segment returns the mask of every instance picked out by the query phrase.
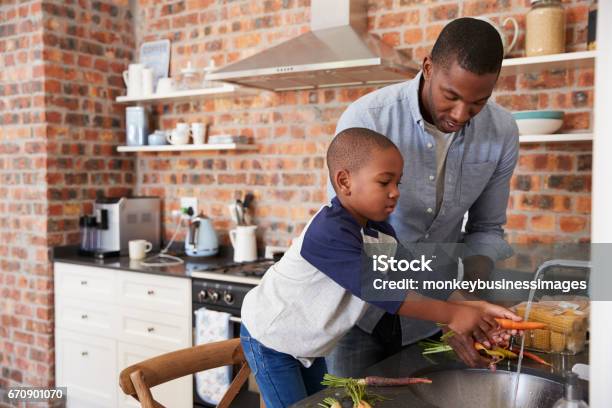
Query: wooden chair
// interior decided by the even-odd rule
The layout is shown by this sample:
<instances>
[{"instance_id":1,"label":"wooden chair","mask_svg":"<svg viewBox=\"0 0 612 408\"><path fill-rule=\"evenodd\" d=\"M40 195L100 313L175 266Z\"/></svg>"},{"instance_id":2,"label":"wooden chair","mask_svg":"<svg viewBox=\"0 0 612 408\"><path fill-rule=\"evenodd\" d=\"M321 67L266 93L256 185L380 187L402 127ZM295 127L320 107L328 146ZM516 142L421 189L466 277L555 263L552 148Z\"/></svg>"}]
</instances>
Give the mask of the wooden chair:
<instances>
[{"instance_id":1,"label":"wooden chair","mask_svg":"<svg viewBox=\"0 0 612 408\"><path fill-rule=\"evenodd\" d=\"M228 408L247 379L251 371L245 359L239 338L201 345L172 352L149 359L125 368L120 374L119 382L121 388L125 394L130 395L139 401L142 408L166 408L153 399L150 388L168 381L198 372L227 365L240 365L240 369L219 404L216 408Z\"/></svg>"}]
</instances>

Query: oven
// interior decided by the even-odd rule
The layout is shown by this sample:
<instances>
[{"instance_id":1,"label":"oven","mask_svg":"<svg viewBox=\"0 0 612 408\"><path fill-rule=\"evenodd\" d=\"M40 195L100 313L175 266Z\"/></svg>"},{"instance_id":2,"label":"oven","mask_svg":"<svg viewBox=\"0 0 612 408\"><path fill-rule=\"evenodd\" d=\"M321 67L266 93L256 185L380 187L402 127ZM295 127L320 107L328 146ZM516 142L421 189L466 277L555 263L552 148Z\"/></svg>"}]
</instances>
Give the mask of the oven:
<instances>
[{"instance_id":1,"label":"oven","mask_svg":"<svg viewBox=\"0 0 612 408\"><path fill-rule=\"evenodd\" d=\"M213 269L201 269L193 265L186 265L192 277L192 308L193 312L202 307L216 311L230 313L230 321L233 326L234 337L239 337L241 309L243 300L247 293L259 283L261 277L273 262L268 260L241 264L231 264ZM232 407L241 408L247 408L259 406L259 394L248 391L246 385L232 404ZM194 407L213 407L200 399L198 395L194 377ZM196 332L195 323L195 312L192 317L194 338Z\"/></svg>"}]
</instances>

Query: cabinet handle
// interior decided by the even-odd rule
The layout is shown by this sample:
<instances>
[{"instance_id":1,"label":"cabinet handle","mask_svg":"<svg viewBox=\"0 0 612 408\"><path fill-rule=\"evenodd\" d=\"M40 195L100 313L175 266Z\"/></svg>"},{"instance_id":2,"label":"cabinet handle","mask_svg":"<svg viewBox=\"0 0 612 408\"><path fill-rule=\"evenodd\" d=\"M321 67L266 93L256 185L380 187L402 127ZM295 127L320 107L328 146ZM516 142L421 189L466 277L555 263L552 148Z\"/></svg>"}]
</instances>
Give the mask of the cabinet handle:
<instances>
[{"instance_id":1,"label":"cabinet handle","mask_svg":"<svg viewBox=\"0 0 612 408\"><path fill-rule=\"evenodd\" d=\"M147 331L150 333L151 333L155 330L154 327L150 327L146 329L148 330Z\"/></svg>"},{"instance_id":2,"label":"cabinet handle","mask_svg":"<svg viewBox=\"0 0 612 408\"><path fill-rule=\"evenodd\" d=\"M83 280L79 283L84 286L88 284L89 283L85 280Z\"/></svg>"},{"instance_id":3,"label":"cabinet handle","mask_svg":"<svg viewBox=\"0 0 612 408\"><path fill-rule=\"evenodd\" d=\"M81 355L84 357L88 356L88 352L87 351L83 351L82 350Z\"/></svg>"},{"instance_id":4,"label":"cabinet handle","mask_svg":"<svg viewBox=\"0 0 612 408\"><path fill-rule=\"evenodd\" d=\"M147 293L149 295L153 295L155 294L154 290L148 290Z\"/></svg>"},{"instance_id":5,"label":"cabinet handle","mask_svg":"<svg viewBox=\"0 0 612 408\"><path fill-rule=\"evenodd\" d=\"M82 315L81 316L82 319L87 319L88 317L88 315L86 314L84 314Z\"/></svg>"}]
</instances>

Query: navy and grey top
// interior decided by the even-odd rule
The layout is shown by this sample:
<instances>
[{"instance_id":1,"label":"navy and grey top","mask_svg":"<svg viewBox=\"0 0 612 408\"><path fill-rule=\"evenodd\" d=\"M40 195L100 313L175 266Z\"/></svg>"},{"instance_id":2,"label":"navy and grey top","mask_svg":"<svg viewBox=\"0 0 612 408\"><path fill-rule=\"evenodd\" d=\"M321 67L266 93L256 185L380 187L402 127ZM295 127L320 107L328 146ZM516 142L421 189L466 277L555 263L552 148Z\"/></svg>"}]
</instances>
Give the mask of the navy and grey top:
<instances>
[{"instance_id":1,"label":"navy and grey top","mask_svg":"<svg viewBox=\"0 0 612 408\"><path fill-rule=\"evenodd\" d=\"M241 313L243 322L253 337L265 346L299 359L305 366L309 366L314 358L327 355L342 336L352 328L367 309L368 304L361 297L361 274L365 243L397 244L393 228L386 222L369 222L362 228L335 196L329 205L323 206L310 221L300 236L296 239L280 261L270 267L259 285L248 293L244 300ZM390 313L396 313L402 302L398 301L370 302Z\"/></svg>"}]
</instances>

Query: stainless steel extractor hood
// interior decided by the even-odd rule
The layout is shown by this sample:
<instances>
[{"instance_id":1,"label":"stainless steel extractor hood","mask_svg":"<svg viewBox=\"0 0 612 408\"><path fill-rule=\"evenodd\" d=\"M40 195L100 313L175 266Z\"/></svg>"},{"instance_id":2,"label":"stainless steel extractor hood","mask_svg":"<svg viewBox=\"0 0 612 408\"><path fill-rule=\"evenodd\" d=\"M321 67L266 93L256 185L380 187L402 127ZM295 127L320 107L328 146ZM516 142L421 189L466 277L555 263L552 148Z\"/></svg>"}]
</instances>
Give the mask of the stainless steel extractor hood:
<instances>
[{"instance_id":1,"label":"stainless steel extractor hood","mask_svg":"<svg viewBox=\"0 0 612 408\"><path fill-rule=\"evenodd\" d=\"M376 36L367 33L366 0L311 0L311 31L254 55L226 66L207 75L207 79L222 81L253 87L276 91L397 82L411 78L418 70L418 66L412 62L404 55L383 42Z\"/></svg>"}]
</instances>

